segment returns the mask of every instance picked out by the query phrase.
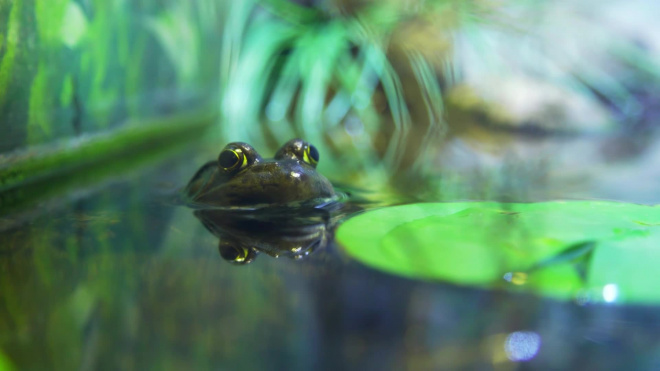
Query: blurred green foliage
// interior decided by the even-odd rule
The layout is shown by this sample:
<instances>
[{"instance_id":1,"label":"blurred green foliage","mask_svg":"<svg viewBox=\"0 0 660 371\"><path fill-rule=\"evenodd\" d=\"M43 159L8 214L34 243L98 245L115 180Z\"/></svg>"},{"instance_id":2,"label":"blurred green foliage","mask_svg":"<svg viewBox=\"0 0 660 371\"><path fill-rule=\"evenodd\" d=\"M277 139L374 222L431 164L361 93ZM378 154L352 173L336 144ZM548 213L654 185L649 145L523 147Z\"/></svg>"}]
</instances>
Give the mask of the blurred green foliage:
<instances>
[{"instance_id":1,"label":"blurred green foliage","mask_svg":"<svg viewBox=\"0 0 660 371\"><path fill-rule=\"evenodd\" d=\"M0 141L0 152L36 146L120 126L129 118L135 120L180 111L207 110L216 90L219 50L211 47L205 48L204 58L200 58L200 45L213 46L219 21L209 23L208 18L218 15L216 1L197 2L193 4L147 0L128 3L121 1L92 1L83 3L72 0L18 0L1 3L0 8L0 32L2 43L0 50L0 119L7 132ZM174 40L171 35L178 35L182 39Z\"/></svg>"},{"instance_id":2,"label":"blurred green foliage","mask_svg":"<svg viewBox=\"0 0 660 371\"><path fill-rule=\"evenodd\" d=\"M219 20L209 23L209 17L217 17L218 5L214 0L187 5L148 0L129 3L122 1L102 1L80 2L72 0L44 1L18 0L0 3L0 29L0 119L4 133L0 138L0 179L0 189L6 189L79 170L110 158L174 144L203 132L214 119L213 113L217 86L219 51L208 47L201 59L199 45L213 45ZM174 46L189 47L182 53L175 53ZM186 38L173 40L172 35Z\"/></svg>"},{"instance_id":3,"label":"blurred green foliage","mask_svg":"<svg viewBox=\"0 0 660 371\"><path fill-rule=\"evenodd\" d=\"M10 371L14 370L14 368L8 358L0 351L0 371Z\"/></svg>"},{"instance_id":4,"label":"blurred green foliage","mask_svg":"<svg viewBox=\"0 0 660 371\"><path fill-rule=\"evenodd\" d=\"M8 132L0 140L0 154L119 128L126 121L211 107L221 113L213 136L220 142L246 140L261 149L274 149L296 135L313 142L330 161L321 161L321 170L332 178L366 187L405 189L424 182L431 193L440 194L438 184L452 180L441 160L450 141L460 140L480 150L487 146L499 156L520 139L515 130L529 126L543 133L610 133L647 126L646 99L660 72L651 44L652 28L632 28L609 15L622 7L614 0L592 7L593 0L558 4L541 1L440 0L426 1L370 1L202 0L188 2L145 0L133 1L19 0L0 2L0 120ZM653 4L635 4L641 14L657 10ZM594 9L593 17L585 16L584 9Z\"/></svg>"},{"instance_id":5,"label":"blurred green foliage","mask_svg":"<svg viewBox=\"0 0 660 371\"><path fill-rule=\"evenodd\" d=\"M322 153L328 153L334 161L322 163L322 169L332 175L345 174L358 175L352 181L379 179L401 164L405 140L413 122L399 72L389 59L387 40L400 20L411 12L399 12L401 5L394 2L371 6L357 14L345 15L331 9L302 7L286 1L265 1L261 3L247 1L234 7L232 19L241 20L241 25L229 23L224 30L224 44L221 92L223 121L220 126L223 136L231 140L248 140L257 146L275 148L291 137L302 136L317 145ZM429 140L445 131L442 117L443 107L440 87L429 62L417 52L411 51L410 58L414 75L411 80L422 88L428 115L426 122L417 122L417 127L424 127ZM258 11L260 4L265 11Z\"/></svg>"},{"instance_id":6,"label":"blurred green foliage","mask_svg":"<svg viewBox=\"0 0 660 371\"><path fill-rule=\"evenodd\" d=\"M303 6L287 0L243 1L231 6L223 30L220 85L220 112L223 118L217 127L224 139L248 141L259 148L275 148L292 136L302 136L314 143L332 161L322 161L319 168L333 179L386 192L400 193L418 186L436 199L477 198L492 191L463 192L478 180L452 172L452 165L442 161L449 143L460 141L503 162L511 147L536 135L552 136L613 135L651 126L654 112L644 105L660 76L660 65L645 45L652 43L654 30L640 25L637 32L648 44L640 44L609 15L621 6L614 0L601 5L589 0L570 4L539 1L348 1L330 0ZM507 180L492 179L492 174L484 173L485 189L502 188ZM637 5L640 12L656 9L652 4ZM594 16L586 16L585 9L594 9ZM447 184L457 192L442 191Z\"/></svg>"}]
</instances>

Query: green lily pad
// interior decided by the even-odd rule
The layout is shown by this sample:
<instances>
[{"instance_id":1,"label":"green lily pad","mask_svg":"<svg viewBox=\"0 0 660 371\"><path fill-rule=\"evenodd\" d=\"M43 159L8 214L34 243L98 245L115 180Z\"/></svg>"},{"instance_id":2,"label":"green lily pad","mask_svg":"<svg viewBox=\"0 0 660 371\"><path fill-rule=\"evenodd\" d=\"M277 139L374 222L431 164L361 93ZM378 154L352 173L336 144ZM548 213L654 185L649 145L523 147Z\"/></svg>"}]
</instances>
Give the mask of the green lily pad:
<instances>
[{"instance_id":1,"label":"green lily pad","mask_svg":"<svg viewBox=\"0 0 660 371\"><path fill-rule=\"evenodd\" d=\"M340 226L337 232L337 240L351 256L369 266L409 278L444 281L480 287L529 291L557 298L624 303L660 303L660 275L654 272L660 264L660 208L626 203L584 201L557 201L536 203L507 203L479 202L415 204L378 209L353 217Z\"/></svg>"}]
</instances>

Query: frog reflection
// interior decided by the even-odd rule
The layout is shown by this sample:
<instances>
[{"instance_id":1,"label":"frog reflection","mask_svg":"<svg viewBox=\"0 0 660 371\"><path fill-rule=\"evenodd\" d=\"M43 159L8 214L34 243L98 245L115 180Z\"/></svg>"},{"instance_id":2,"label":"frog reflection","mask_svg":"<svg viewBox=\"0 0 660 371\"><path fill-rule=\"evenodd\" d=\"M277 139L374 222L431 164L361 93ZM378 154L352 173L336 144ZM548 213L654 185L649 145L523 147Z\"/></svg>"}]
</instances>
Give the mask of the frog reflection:
<instances>
[{"instance_id":1,"label":"frog reflection","mask_svg":"<svg viewBox=\"0 0 660 371\"><path fill-rule=\"evenodd\" d=\"M220 153L217 160L208 162L197 171L184 191L189 203L196 208L195 215L211 233L220 238L219 251L224 259L237 264L248 264L261 252L275 257L284 256L298 259L327 244L329 232L333 225L330 213L342 207L337 194L329 181L315 170L319 160L319 152L314 146L300 139L293 139L282 146L272 159L263 159L250 144L239 142L229 143Z\"/></svg>"},{"instance_id":2,"label":"frog reflection","mask_svg":"<svg viewBox=\"0 0 660 371\"><path fill-rule=\"evenodd\" d=\"M315 250L324 248L327 244L333 224L329 216L329 211L320 209L314 214L308 212L298 215L252 215L248 213L239 214L215 209L201 209L195 211L195 215L212 234L219 238L219 252L223 259L235 264L243 265L252 262L261 252L274 257L286 257L296 259L300 259L305 257Z\"/></svg>"},{"instance_id":3,"label":"frog reflection","mask_svg":"<svg viewBox=\"0 0 660 371\"><path fill-rule=\"evenodd\" d=\"M335 192L330 182L315 169L319 159L319 152L314 146L300 139L292 139L278 150L273 159L263 159L251 145L240 142L229 143L220 153L217 160L211 161L200 168L191 180L185 190L186 195L193 204L228 208L260 208L270 206L290 206L302 204L325 203L336 198Z\"/></svg>"}]
</instances>

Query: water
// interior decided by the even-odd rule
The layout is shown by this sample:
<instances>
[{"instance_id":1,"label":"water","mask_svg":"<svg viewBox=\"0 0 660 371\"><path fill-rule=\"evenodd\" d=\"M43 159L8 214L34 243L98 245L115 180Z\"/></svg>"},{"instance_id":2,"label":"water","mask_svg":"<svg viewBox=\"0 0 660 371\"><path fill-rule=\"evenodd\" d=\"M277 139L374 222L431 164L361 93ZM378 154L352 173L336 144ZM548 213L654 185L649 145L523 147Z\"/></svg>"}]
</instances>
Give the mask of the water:
<instances>
[{"instance_id":1,"label":"water","mask_svg":"<svg viewBox=\"0 0 660 371\"><path fill-rule=\"evenodd\" d=\"M332 240L305 259L273 258L264 254L247 266L229 265L218 253L218 241L187 208L172 201L172 192L185 183L196 169L191 160L200 154L187 150L98 182L90 183L26 209L3 215L0 220L0 350L17 369L329 369L504 369L521 368L568 369L659 369L660 357L660 313L656 307L596 305L556 301L528 294L519 294L462 287L450 283L409 280L370 269L350 259Z\"/></svg>"}]
</instances>

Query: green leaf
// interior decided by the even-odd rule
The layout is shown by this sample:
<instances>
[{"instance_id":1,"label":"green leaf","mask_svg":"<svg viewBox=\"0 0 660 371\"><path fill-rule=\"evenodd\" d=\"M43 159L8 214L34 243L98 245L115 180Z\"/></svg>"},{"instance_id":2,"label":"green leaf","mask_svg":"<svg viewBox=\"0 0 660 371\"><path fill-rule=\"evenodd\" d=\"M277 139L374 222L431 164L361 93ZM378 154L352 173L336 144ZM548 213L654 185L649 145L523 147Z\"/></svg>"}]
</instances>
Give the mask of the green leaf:
<instances>
[{"instance_id":1,"label":"green leaf","mask_svg":"<svg viewBox=\"0 0 660 371\"><path fill-rule=\"evenodd\" d=\"M45 142L52 138L53 134L52 125L50 118L51 107L53 106L53 96L49 87L50 83L50 70L46 63L40 63L38 67L37 73L33 80L30 92L29 109L29 117L27 125L28 139L28 143L33 145Z\"/></svg>"},{"instance_id":2,"label":"green leaf","mask_svg":"<svg viewBox=\"0 0 660 371\"><path fill-rule=\"evenodd\" d=\"M660 264L660 208L626 203L585 201L536 203L507 203L479 202L415 204L391 207L370 211L346 221L337 231L337 240L353 257L369 266L402 276L428 280L439 280L480 287L525 290L557 298L570 299L587 293L590 301L650 303L660 302L660 277L654 274L654 268Z\"/></svg>"},{"instance_id":3,"label":"green leaf","mask_svg":"<svg viewBox=\"0 0 660 371\"><path fill-rule=\"evenodd\" d=\"M22 1L16 1L13 6L10 13L6 32L3 43L5 48L4 55L0 57L0 108L4 103L10 94L9 89L10 83L14 75L14 69L20 45L20 38L21 16L24 7Z\"/></svg>"},{"instance_id":4,"label":"green leaf","mask_svg":"<svg viewBox=\"0 0 660 371\"><path fill-rule=\"evenodd\" d=\"M88 22L83 11L78 4L71 0L67 5L60 31L60 36L64 44L71 48L74 48L84 36L88 27Z\"/></svg>"},{"instance_id":5,"label":"green leaf","mask_svg":"<svg viewBox=\"0 0 660 371\"><path fill-rule=\"evenodd\" d=\"M0 371L10 371L14 370L14 368L8 357L0 350Z\"/></svg>"},{"instance_id":6,"label":"green leaf","mask_svg":"<svg viewBox=\"0 0 660 371\"><path fill-rule=\"evenodd\" d=\"M621 240L607 241L603 242L600 248L595 251L591 264L591 273L588 284L592 287L602 288L603 296L607 295L606 290L610 288L611 299L626 302L651 302L656 303L660 302L660 274L658 274L658 268L660 261L660 232L657 227L645 235L641 235Z\"/></svg>"},{"instance_id":7,"label":"green leaf","mask_svg":"<svg viewBox=\"0 0 660 371\"><path fill-rule=\"evenodd\" d=\"M146 26L153 34L158 41L176 70L179 78L180 85L184 86L194 80L199 64L200 51L199 42L199 37L192 22L187 10L182 4L161 14L157 17L148 17L145 22Z\"/></svg>"},{"instance_id":8,"label":"green leaf","mask_svg":"<svg viewBox=\"0 0 660 371\"><path fill-rule=\"evenodd\" d=\"M64 19L69 7L69 0L36 0L34 3L34 10L40 41L47 46L58 47L60 42L67 42L63 34L68 26L65 25L65 21L69 21L71 19Z\"/></svg>"}]
</instances>

